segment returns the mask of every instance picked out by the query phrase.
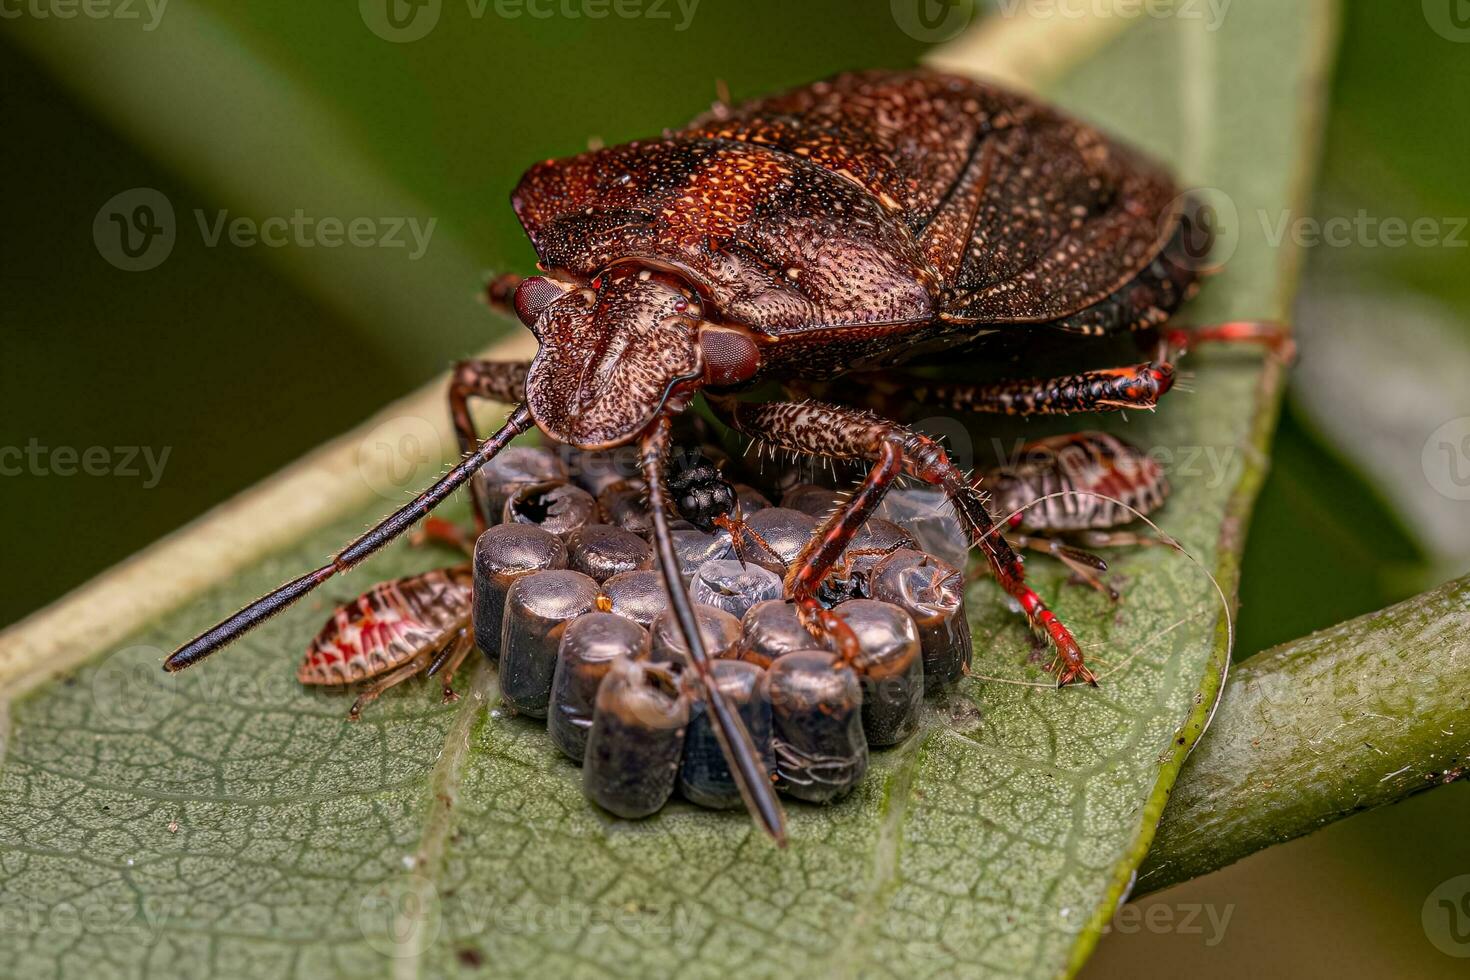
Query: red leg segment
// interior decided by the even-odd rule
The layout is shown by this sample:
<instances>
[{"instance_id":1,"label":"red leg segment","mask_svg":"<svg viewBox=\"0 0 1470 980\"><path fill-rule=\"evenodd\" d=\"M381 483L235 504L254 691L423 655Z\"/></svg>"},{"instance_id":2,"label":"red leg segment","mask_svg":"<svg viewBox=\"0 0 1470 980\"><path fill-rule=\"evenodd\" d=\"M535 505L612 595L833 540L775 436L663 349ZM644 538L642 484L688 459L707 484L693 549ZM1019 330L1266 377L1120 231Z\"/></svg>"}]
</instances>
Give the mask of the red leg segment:
<instances>
[{"instance_id":1,"label":"red leg segment","mask_svg":"<svg viewBox=\"0 0 1470 980\"><path fill-rule=\"evenodd\" d=\"M880 499L897 474L886 471L888 454L896 450L905 474L943 488L975 543L983 551L1000 585L1018 601L1034 628L1049 641L1058 654L1053 667L1062 685L1076 681L1096 682L1070 632L1025 581L1023 564L993 524L977 483L959 471L939 444L902 426L861 411L819 403L746 403L725 399L711 401L738 431L795 452L848 459L867 458L879 464L852 500L826 523L805 553L811 560L797 563L786 581L806 583L815 575L818 583L827 568L820 568L820 558L829 552L830 542L855 531L850 515L859 515L858 526Z\"/></svg>"},{"instance_id":2,"label":"red leg segment","mask_svg":"<svg viewBox=\"0 0 1470 980\"><path fill-rule=\"evenodd\" d=\"M1295 357L1295 344L1286 325L1267 321L1236 321L1196 328L1173 327L1162 330L1161 335L1165 357L1176 358L1197 345L1211 343L1251 344L1262 346L1284 361L1291 362Z\"/></svg>"}]
</instances>

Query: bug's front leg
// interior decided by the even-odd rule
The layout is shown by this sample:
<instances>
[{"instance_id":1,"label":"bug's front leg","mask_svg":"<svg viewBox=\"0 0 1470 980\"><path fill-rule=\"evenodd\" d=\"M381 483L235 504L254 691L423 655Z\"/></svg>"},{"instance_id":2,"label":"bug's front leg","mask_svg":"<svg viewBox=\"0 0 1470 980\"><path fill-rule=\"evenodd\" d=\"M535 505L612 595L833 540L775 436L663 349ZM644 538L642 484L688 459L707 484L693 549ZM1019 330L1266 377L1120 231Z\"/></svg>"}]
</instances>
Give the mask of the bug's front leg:
<instances>
[{"instance_id":1,"label":"bug's front leg","mask_svg":"<svg viewBox=\"0 0 1470 980\"><path fill-rule=\"evenodd\" d=\"M818 529L816 536L788 570L788 587L806 589L821 581L848 541L875 508L900 472L943 489L1002 587L1019 602L1033 627L1050 642L1058 655L1054 665L1060 685L1080 681L1095 685L1097 680L1085 663L1075 638L1025 580L1023 564L999 532L987 510L979 484L958 469L941 446L929 438L867 412L816 402L788 403L747 403L726 399L710 399L734 428L752 437L794 452L845 459L870 459L876 464L858 491Z\"/></svg>"},{"instance_id":2,"label":"bug's front leg","mask_svg":"<svg viewBox=\"0 0 1470 980\"><path fill-rule=\"evenodd\" d=\"M519 404L525 400L525 383L530 364L525 361L464 360L455 365L448 389L448 398L451 416L462 454L469 454L480 444L480 438L469 410L470 398L480 398L511 404ZM470 487L477 533L485 531L487 524L484 512L483 488L478 480L471 480Z\"/></svg>"}]
</instances>

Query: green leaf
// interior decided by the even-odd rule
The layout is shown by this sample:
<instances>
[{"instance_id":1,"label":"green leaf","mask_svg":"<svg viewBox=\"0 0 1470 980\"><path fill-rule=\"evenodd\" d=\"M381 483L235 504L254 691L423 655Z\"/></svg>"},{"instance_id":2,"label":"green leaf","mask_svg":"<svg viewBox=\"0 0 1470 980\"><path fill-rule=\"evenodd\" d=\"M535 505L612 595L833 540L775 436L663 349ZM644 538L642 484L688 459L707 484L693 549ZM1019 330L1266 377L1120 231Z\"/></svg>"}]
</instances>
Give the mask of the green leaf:
<instances>
[{"instance_id":1,"label":"green leaf","mask_svg":"<svg viewBox=\"0 0 1470 980\"><path fill-rule=\"evenodd\" d=\"M850 799L830 808L791 806L791 848L778 853L737 814L712 814L677 803L646 822L612 821L582 800L577 771L554 752L537 724L496 711L493 670L480 665L462 702L443 707L423 684L392 691L357 725L344 723L345 699L299 688L288 667L333 601L374 581L443 562L445 557L396 545L345 581L269 623L206 666L173 678L156 671L165 649L325 555L383 512L383 499L366 506L349 458L362 433L316 460L336 461L335 508L276 514L304 494L310 466L236 508L155 552L0 644L0 677L92 661L13 702L0 788L0 957L20 974L438 975L482 967L498 976L543 973L714 976L736 971L1057 976L1080 966L1146 850L1172 780L1206 722L1229 650L1215 590L1200 568L1167 549L1140 550L1117 561L1128 600L1114 609L1038 559L1034 577L1103 669L1101 690L1050 689L1021 623L987 581L970 591L978 675L932 708L924 731L899 749L876 754L870 775ZM1055 97L1175 162L1190 184L1224 189L1242 217L1297 206L1306 190L1332 17L1328 2L1240 1L1217 31L1185 16L1140 21L1058 84ZM1279 370L1250 354L1200 355L1192 394L1175 394L1160 414L1115 424L1137 443L1171 452L1175 494L1161 521L1230 591L1278 400ZM1245 220L1231 262L1200 299L1194 318L1284 317L1292 295L1294 256L1268 246L1255 221ZM115 643L113 622L166 603L183 603ZM243 567L224 583L200 589L209 560ZM291 524L290 546L246 562ZM150 592L152 574L167 583L162 599Z\"/></svg>"}]
</instances>

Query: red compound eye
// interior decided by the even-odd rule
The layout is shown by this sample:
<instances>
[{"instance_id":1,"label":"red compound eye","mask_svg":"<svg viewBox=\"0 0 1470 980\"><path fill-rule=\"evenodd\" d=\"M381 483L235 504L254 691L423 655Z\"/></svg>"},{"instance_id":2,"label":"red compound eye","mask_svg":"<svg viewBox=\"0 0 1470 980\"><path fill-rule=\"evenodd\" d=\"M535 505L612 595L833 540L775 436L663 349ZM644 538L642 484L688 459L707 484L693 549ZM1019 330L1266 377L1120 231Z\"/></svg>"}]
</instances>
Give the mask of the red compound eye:
<instances>
[{"instance_id":1,"label":"red compound eye","mask_svg":"<svg viewBox=\"0 0 1470 980\"><path fill-rule=\"evenodd\" d=\"M540 315L545 309L566 292L566 287L546 277L536 276L523 280L515 292L513 304L517 315L528 328L533 328Z\"/></svg>"},{"instance_id":2,"label":"red compound eye","mask_svg":"<svg viewBox=\"0 0 1470 980\"><path fill-rule=\"evenodd\" d=\"M705 364L705 378L707 385L722 386L738 384L748 380L757 373L761 365L761 355L758 346L749 334L741 330L717 327L706 327L700 332L699 339Z\"/></svg>"}]
</instances>

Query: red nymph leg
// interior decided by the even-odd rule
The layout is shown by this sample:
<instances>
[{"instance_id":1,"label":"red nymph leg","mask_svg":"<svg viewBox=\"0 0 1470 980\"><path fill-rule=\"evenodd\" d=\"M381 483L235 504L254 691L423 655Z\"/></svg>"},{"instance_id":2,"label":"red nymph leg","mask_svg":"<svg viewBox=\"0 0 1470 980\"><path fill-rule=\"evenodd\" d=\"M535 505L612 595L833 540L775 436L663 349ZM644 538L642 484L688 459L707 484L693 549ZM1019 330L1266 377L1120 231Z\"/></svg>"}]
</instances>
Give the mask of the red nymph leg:
<instances>
[{"instance_id":1,"label":"red nymph leg","mask_svg":"<svg viewBox=\"0 0 1470 980\"><path fill-rule=\"evenodd\" d=\"M710 400L739 432L795 452L845 459L870 459L876 464L859 491L820 528L815 538L788 573L787 584L806 588L811 581L819 583L848 540L867 517L900 472L943 489L975 544L981 549L1001 586L1018 601L1033 627L1049 641L1058 654L1054 667L1061 685L1077 681L1096 682L1070 632L1026 582L1021 561L994 526L977 483L958 470L943 449L931 439L866 412L822 403L746 403L723 399Z\"/></svg>"}]
</instances>

